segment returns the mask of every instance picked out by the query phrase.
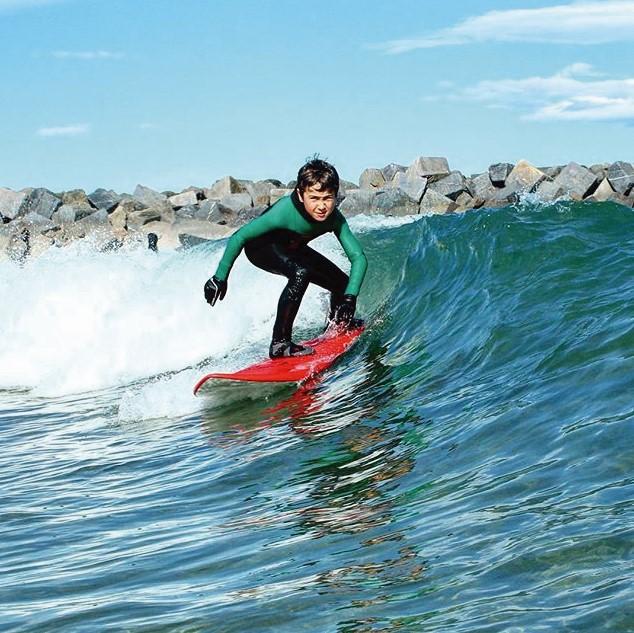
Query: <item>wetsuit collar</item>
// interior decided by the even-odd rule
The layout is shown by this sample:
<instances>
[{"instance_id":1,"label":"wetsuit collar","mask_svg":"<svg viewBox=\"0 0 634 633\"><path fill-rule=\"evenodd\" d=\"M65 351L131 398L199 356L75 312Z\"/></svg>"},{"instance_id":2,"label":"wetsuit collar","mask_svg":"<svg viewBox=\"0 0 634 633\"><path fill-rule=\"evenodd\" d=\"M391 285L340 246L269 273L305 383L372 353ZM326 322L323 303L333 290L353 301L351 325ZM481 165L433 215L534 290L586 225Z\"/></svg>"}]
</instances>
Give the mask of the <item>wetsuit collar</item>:
<instances>
[{"instance_id":1,"label":"wetsuit collar","mask_svg":"<svg viewBox=\"0 0 634 633\"><path fill-rule=\"evenodd\" d=\"M293 204L302 217L308 222L312 224L316 224L318 222L308 214L303 203L300 199L298 193L297 188L295 188L291 195L291 200Z\"/></svg>"}]
</instances>

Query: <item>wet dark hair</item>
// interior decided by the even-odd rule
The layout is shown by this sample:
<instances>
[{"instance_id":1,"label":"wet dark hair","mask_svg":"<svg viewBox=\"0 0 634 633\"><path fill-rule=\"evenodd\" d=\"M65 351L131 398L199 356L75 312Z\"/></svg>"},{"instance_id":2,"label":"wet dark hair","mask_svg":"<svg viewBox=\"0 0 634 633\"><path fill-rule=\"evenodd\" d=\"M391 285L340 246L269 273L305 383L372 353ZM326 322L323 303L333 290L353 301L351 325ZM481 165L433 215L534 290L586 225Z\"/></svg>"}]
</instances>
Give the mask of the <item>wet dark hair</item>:
<instances>
[{"instance_id":1,"label":"wet dark hair","mask_svg":"<svg viewBox=\"0 0 634 633\"><path fill-rule=\"evenodd\" d=\"M334 166L315 156L308 159L306 163L301 167L298 173L296 189L303 194L306 189L310 187L315 187L321 190L331 191L337 194L339 189L339 176Z\"/></svg>"}]
</instances>

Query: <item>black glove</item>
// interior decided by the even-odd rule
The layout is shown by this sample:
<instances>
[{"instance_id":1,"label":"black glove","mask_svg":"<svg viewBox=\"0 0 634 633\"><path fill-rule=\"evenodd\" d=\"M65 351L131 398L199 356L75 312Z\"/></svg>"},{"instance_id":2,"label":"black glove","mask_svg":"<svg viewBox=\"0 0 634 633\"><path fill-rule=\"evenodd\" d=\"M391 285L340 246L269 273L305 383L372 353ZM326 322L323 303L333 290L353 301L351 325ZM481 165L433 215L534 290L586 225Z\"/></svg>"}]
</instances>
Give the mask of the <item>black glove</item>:
<instances>
[{"instance_id":1,"label":"black glove","mask_svg":"<svg viewBox=\"0 0 634 633\"><path fill-rule=\"evenodd\" d=\"M356 309L356 303L357 299L355 295L347 294L343 296L343 300L336 308L334 312L334 317L333 319L336 325L343 326L349 326L354 316Z\"/></svg>"},{"instance_id":2,"label":"black glove","mask_svg":"<svg viewBox=\"0 0 634 633\"><path fill-rule=\"evenodd\" d=\"M227 291L227 281L223 281L214 276L206 282L204 289L205 300L213 307L218 299L223 300Z\"/></svg>"}]
</instances>

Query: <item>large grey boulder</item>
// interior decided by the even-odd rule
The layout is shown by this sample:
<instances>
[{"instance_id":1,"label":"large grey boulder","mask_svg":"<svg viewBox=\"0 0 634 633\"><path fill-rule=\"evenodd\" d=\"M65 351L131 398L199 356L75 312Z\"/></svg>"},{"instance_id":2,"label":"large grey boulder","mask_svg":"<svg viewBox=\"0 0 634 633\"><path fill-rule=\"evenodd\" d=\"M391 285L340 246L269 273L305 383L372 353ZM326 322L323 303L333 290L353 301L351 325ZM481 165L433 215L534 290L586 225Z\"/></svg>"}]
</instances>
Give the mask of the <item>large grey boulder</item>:
<instances>
[{"instance_id":1,"label":"large grey boulder","mask_svg":"<svg viewBox=\"0 0 634 633\"><path fill-rule=\"evenodd\" d=\"M127 232L114 229L111 223L111 215L104 208L73 223L62 225L53 231L49 231L46 235L53 237L55 245L59 247L65 246L76 240L89 238L93 248L102 251L111 251L119 248L127 236Z\"/></svg>"},{"instance_id":2,"label":"large grey boulder","mask_svg":"<svg viewBox=\"0 0 634 633\"><path fill-rule=\"evenodd\" d=\"M136 187L132 195L133 198L138 201L146 207L159 207L167 202L167 196L148 187L139 184Z\"/></svg>"},{"instance_id":3,"label":"large grey boulder","mask_svg":"<svg viewBox=\"0 0 634 633\"><path fill-rule=\"evenodd\" d=\"M340 178L339 185L339 194L345 194L345 192L358 189L359 185L355 183L341 179ZM293 188L296 186L293 184Z\"/></svg>"},{"instance_id":4,"label":"large grey boulder","mask_svg":"<svg viewBox=\"0 0 634 633\"><path fill-rule=\"evenodd\" d=\"M422 177L412 171L408 170L409 171L397 172L389 184L389 188L401 189L412 199L419 203L423 196L427 187L428 182L427 178Z\"/></svg>"},{"instance_id":5,"label":"large grey boulder","mask_svg":"<svg viewBox=\"0 0 634 633\"><path fill-rule=\"evenodd\" d=\"M88 227L91 229L99 227L110 227L109 213L105 208L97 210L93 213L75 222L76 226Z\"/></svg>"},{"instance_id":6,"label":"large grey boulder","mask_svg":"<svg viewBox=\"0 0 634 633\"><path fill-rule=\"evenodd\" d=\"M467 182L468 191L470 192L473 198L485 201L493 196L497 190L492 182L488 170L487 172L477 175L471 177Z\"/></svg>"},{"instance_id":7,"label":"large grey boulder","mask_svg":"<svg viewBox=\"0 0 634 633\"><path fill-rule=\"evenodd\" d=\"M606 176L600 183L596 189L593 193L588 199L594 200L598 202L603 202L611 200L614 198L615 193L609 181Z\"/></svg>"},{"instance_id":8,"label":"large grey boulder","mask_svg":"<svg viewBox=\"0 0 634 633\"><path fill-rule=\"evenodd\" d=\"M115 209L121 200L121 196L112 190L107 190L100 188L87 196L87 199L93 207L99 210L104 209L109 212Z\"/></svg>"},{"instance_id":9,"label":"large grey boulder","mask_svg":"<svg viewBox=\"0 0 634 633\"><path fill-rule=\"evenodd\" d=\"M63 204L53 213L51 218L53 222L57 225L64 224L68 224L76 221L78 217L78 212L77 208L70 204Z\"/></svg>"},{"instance_id":10,"label":"large grey boulder","mask_svg":"<svg viewBox=\"0 0 634 633\"><path fill-rule=\"evenodd\" d=\"M528 192L533 191L539 183L546 179L546 175L540 170L524 160L520 160L515 166L505 181L505 186L517 187L523 191Z\"/></svg>"},{"instance_id":11,"label":"large grey boulder","mask_svg":"<svg viewBox=\"0 0 634 633\"><path fill-rule=\"evenodd\" d=\"M361 174L359 178L359 187L362 189L378 190L385 186L386 180L381 170L376 168L366 168Z\"/></svg>"},{"instance_id":12,"label":"large grey boulder","mask_svg":"<svg viewBox=\"0 0 634 633\"><path fill-rule=\"evenodd\" d=\"M251 197L253 200L254 190L254 182L250 180L240 179L238 179L238 183L243 187L243 192L240 193L248 193Z\"/></svg>"},{"instance_id":13,"label":"large grey boulder","mask_svg":"<svg viewBox=\"0 0 634 633\"><path fill-rule=\"evenodd\" d=\"M196 196L197 201L201 201L205 199L204 190L203 188L194 186L191 186L181 192L182 193L194 192Z\"/></svg>"},{"instance_id":14,"label":"large grey boulder","mask_svg":"<svg viewBox=\"0 0 634 633\"><path fill-rule=\"evenodd\" d=\"M102 237L109 239L112 235L112 228L110 220L110 214L105 209L97 210L93 213L71 223L58 224L48 235L54 235L56 245L60 246L65 245L76 239L82 239L89 236L99 235L101 240Z\"/></svg>"},{"instance_id":15,"label":"large grey boulder","mask_svg":"<svg viewBox=\"0 0 634 633\"><path fill-rule=\"evenodd\" d=\"M417 202L400 189L383 189L376 192L370 211L374 214L378 214L388 216L406 216L418 214L419 210Z\"/></svg>"},{"instance_id":16,"label":"large grey boulder","mask_svg":"<svg viewBox=\"0 0 634 633\"><path fill-rule=\"evenodd\" d=\"M483 198L475 198L467 191L463 191L465 192L460 193L455 200L457 207L456 211L460 210L465 211L481 207L484 202Z\"/></svg>"},{"instance_id":17,"label":"large grey boulder","mask_svg":"<svg viewBox=\"0 0 634 633\"><path fill-rule=\"evenodd\" d=\"M560 198L565 194L564 188L553 180L542 180L537 186L535 192L538 198L543 202L554 202Z\"/></svg>"},{"instance_id":18,"label":"large grey boulder","mask_svg":"<svg viewBox=\"0 0 634 633\"><path fill-rule=\"evenodd\" d=\"M183 207L176 211L176 221L192 219L210 221L217 221L213 218L217 215L220 208L225 209L217 200L204 199L196 204ZM228 209L226 210L232 213L234 212Z\"/></svg>"},{"instance_id":19,"label":"large grey boulder","mask_svg":"<svg viewBox=\"0 0 634 633\"><path fill-rule=\"evenodd\" d=\"M0 216L9 220L13 220L18 214L27 196L27 192L24 191L16 192L6 188L0 188Z\"/></svg>"},{"instance_id":20,"label":"large grey boulder","mask_svg":"<svg viewBox=\"0 0 634 633\"><path fill-rule=\"evenodd\" d=\"M364 189L358 189L347 191L345 199L339 204L339 209L344 216L351 217L358 215L370 213L377 193L376 191Z\"/></svg>"},{"instance_id":21,"label":"large grey boulder","mask_svg":"<svg viewBox=\"0 0 634 633\"><path fill-rule=\"evenodd\" d=\"M190 204L176 208L175 209L175 221L178 221L180 219L192 219L197 218L197 216L200 212L200 204L198 202L194 204Z\"/></svg>"},{"instance_id":22,"label":"large grey boulder","mask_svg":"<svg viewBox=\"0 0 634 633\"><path fill-rule=\"evenodd\" d=\"M147 208L142 202L131 196L122 196L121 202L119 204L113 212L120 216L122 215L126 217L130 214L143 210Z\"/></svg>"},{"instance_id":23,"label":"large grey boulder","mask_svg":"<svg viewBox=\"0 0 634 633\"><path fill-rule=\"evenodd\" d=\"M385 182L391 182L394 178L397 173L406 172L406 167L399 164L394 163L390 163L381 170L385 180Z\"/></svg>"},{"instance_id":24,"label":"large grey boulder","mask_svg":"<svg viewBox=\"0 0 634 633\"><path fill-rule=\"evenodd\" d=\"M83 189L76 189L62 192L59 196L63 204L73 205L75 208L86 207L84 206L92 207L85 192Z\"/></svg>"},{"instance_id":25,"label":"large grey boulder","mask_svg":"<svg viewBox=\"0 0 634 633\"><path fill-rule=\"evenodd\" d=\"M163 215L161 209L156 207L153 207L144 209L131 211L127 213L127 225L129 229L137 230L146 225L153 222L164 221L162 222L172 223L168 220L163 219Z\"/></svg>"},{"instance_id":26,"label":"large grey boulder","mask_svg":"<svg viewBox=\"0 0 634 633\"><path fill-rule=\"evenodd\" d=\"M506 185L502 188L495 191L494 195L487 199L485 203L485 206L493 208L502 207L511 204L516 204L520 199L520 195L526 192L526 190L521 182L516 181Z\"/></svg>"},{"instance_id":27,"label":"large grey boulder","mask_svg":"<svg viewBox=\"0 0 634 633\"><path fill-rule=\"evenodd\" d=\"M76 212L75 220L81 219L94 212L95 208L90 202L86 194L82 188L60 193L60 198L62 201L62 207L68 205L74 208Z\"/></svg>"},{"instance_id":28,"label":"large grey boulder","mask_svg":"<svg viewBox=\"0 0 634 633\"><path fill-rule=\"evenodd\" d=\"M245 207L239 210L236 215L233 224L229 223L231 226L240 227L245 224L258 217L265 211L269 208L267 207L255 207L251 206L249 207Z\"/></svg>"},{"instance_id":29,"label":"large grey boulder","mask_svg":"<svg viewBox=\"0 0 634 633\"><path fill-rule=\"evenodd\" d=\"M192 205L184 207L176 212L174 223L180 226L185 223L192 222L205 222L216 225L231 227L235 228L241 226L260 214L266 207L253 207L249 204L245 206L238 204L229 206L218 200L207 199L196 205ZM234 196L247 195L250 202L249 194L233 194L233 196L227 196L231 199Z\"/></svg>"},{"instance_id":30,"label":"large grey boulder","mask_svg":"<svg viewBox=\"0 0 634 633\"><path fill-rule=\"evenodd\" d=\"M597 182L597 176L588 169L574 162L571 162L563 168L553 182L555 186L560 188L563 193L558 195L565 195L574 200L581 200L591 193L596 188Z\"/></svg>"},{"instance_id":31,"label":"large grey boulder","mask_svg":"<svg viewBox=\"0 0 634 633\"><path fill-rule=\"evenodd\" d=\"M467 191L467 185L465 177L458 171L452 171L450 174L444 177L430 183L429 187L438 193L455 201L456 198L462 193Z\"/></svg>"},{"instance_id":32,"label":"large grey boulder","mask_svg":"<svg viewBox=\"0 0 634 633\"><path fill-rule=\"evenodd\" d=\"M607 174L610 164L608 163L599 163L592 165L588 168L592 173L596 175L599 182L606 178Z\"/></svg>"},{"instance_id":33,"label":"large grey boulder","mask_svg":"<svg viewBox=\"0 0 634 633\"><path fill-rule=\"evenodd\" d=\"M497 163L489 166L487 174L494 187L500 188L504 186L507 178L514 168L514 165L510 163Z\"/></svg>"},{"instance_id":34,"label":"large grey boulder","mask_svg":"<svg viewBox=\"0 0 634 633\"><path fill-rule=\"evenodd\" d=\"M263 180L254 182L253 185L251 194L254 207L265 206L269 206L271 203L271 193L272 189L282 187L282 183L278 180Z\"/></svg>"},{"instance_id":35,"label":"large grey boulder","mask_svg":"<svg viewBox=\"0 0 634 633\"><path fill-rule=\"evenodd\" d=\"M229 195L243 193L247 192L246 187L238 180L229 175L216 181L211 188L205 190L205 197L212 199L221 199Z\"/></svg>"},{"instance_id":36,"label":"large grey boulder","mask_svg":"<svg viewBox=\"0 0 634 633\"><path fill-rule=\"evenodd\" d=\"M160 212L161 218L162 221L173 222L175 221L176 215L175 211L167 201L165 203L153 208Z\"/></svg>"},{"instance_id":37,"label":"large grey boulder","mask_svg":"<svg viewBox=\"0 0 634 633\"><path fill-rule=\"evenodd\" d=\"M549 166L547 167L539 167L538 169L545 175L547 179L554 180L561 172L563 168L562 166Z\"/></svg>"},{"instance_id":38,"label":"large grey boulder","mask_svg":"<svg viewBox=\"0 0 634 633\"><path fill-rule=\"evenodd\" d=\"M18 212L18 216L25 216L31 213L36 213L50 220L52 215L62 204L61 199L48 190L43 188L36 188L27 194Z\"/></svg>"},{"instance_id":39,"label":"large grey boulder","mask_svg":"<svg viewBox=\"0 0 634 633\"><path fill-rule=\"evenodd\" d=\"M607 177L599 184L599 185L592 195L589 196L585 199L589 201L604 202L610 201L628 207L634 207L634 190L627 196L613 190Z\"/></svg>"},{"instance_id":40,"label":"large grey boulder","mask_svg":"<svg viewBox=\"0 0 634 633\"><path fill-rule=\"evenodd\" d=\"M440 179L449 175L450 171L447 159L443 157L418 157L408 169L412 170L418 175L424 178L427 178L430 183Z\"/></svg>"},{"instance_id":41,"label":"large grey boulder","mask_svg":"<svg viewBox=\"0 0 634 633\"><path fill-rule=\"evenodd\" d=\"M428 188L419 205L419 212L426 215L433 214L442 214L454 211L459 207L454 201L449 198L430 188Z\"/></svg>"},{"instance_id":42,"label":"large grey boulder","mask_svg":"<svg viewBox=\"0 0 634 633\"><path fill-rule=\"evenodd\" d=\"M270 204L272 205L283 197L290 195L293 191L293 188L273 188L270 192Z\"/></svg>"},{"instance_id":43,"label":"large grey boulder","mask_svg":"<svg viewBox=\"0 0 634 633\"><path fill-rule=\"evenodd\" d=\"M614 191L627 197L634 188L634 164L622 161L617 161L608 167L607 177Z\"/></svg>"},{"instance_id":44,"label":"large grey boulder","mask_svg":"<svg viewBox=\"0 0 634 633\"><path fill-rule=\"evenodd\" d=\"M109 221L112 228L116 231L123 232L127 231L128 225L128 221L127 214L125 210L125 207L120 204L109 215Z\"/></svg>"},{"instance_id":45,"label":"large grey boulder","mask_svg":"<svg viewBox=\"0 0 634 633\"><path fill-rule=\"evenodd\" d=\"M195 215L193 219L201 220L222 225L235 226L238 213L238 211L222 204L216 200L207 200L199 205L199 212Z\"/></svg>"},{"instance_id":46,"label":"large grey boulder","mask_svg":"<svg viewBox=\"0 0 634 633\"><path fill-rule=\"evenodd\" d=\"M541 201L549 203L553 202L562 197L566 192L564 188L558 183L552 180L543 180L537 187L535 191L536 194Z\"/></svg>"},{"instance_id":47,"label":"large grey boulder","mask_svg":"<svg viewBox=\"0 0 634 633\"><path fill-rule=\"evenodd\" d=\"M198 202L198 198L197 194L195 190L191 189L169 197L168 201L174 209L179 209L186 206L190 205L194 205Z\"/></svg>"},{"instance_id":48,"label":"large grey boulder","mask_svg":"<svg viewBox=\"0 0 634 633\"><path fill-rule=\"evenodd\" d=\"M55 227L55 223L50 219L37 212L30 212L16 219L11 225L13 229L23 228L28 229L32 236L38 233L43 233Z\"/></svg>"},{"instance_id":49,"label":"large grey boulder","mask_svg":"<svg viewBox=\"0 0 634 633\"><path fill-rule=\"evenodd\" d=\"M175 217L175 211L169 203L167 199L155 207L148 207L140 200L128 194L122 194L122 199L118 206L111 214L111 224L128 228L135 228L149 221L154 221L154 218L158 217L167 222L173 222ZM130 226L128 227L128 221L130 218Z\"/></svg>"},{"instance_id":50,"label":"large grey boulder","mask_svg":"<svg viewBox=\"0 0 634 633\"><path fill-rule=\"evenodd\" d=\"M219 200L220 204L237 212L241 211L243 209L252 207L253 203L251 195L247 192L241 193L229 194L223 197Z\"/></svg>"},{"instance_id":51,"label":"large grey boulder","mask_svg":"<svg viewBox=\"0 0 634 633\"><path fill-rule=\"evenodd\" d=\"M199 220L190 220L178 223L173 226L177 234L181 247L188 248L194 246L205 241L216 240L231 234L235 231L235 227L220 225Z\"/></svg>"},{"instance_id":52,"label":"large grey boulder","mask_svg":"<svg viewBox=\"0 0 634 633\"><path fill-rule=\"evenodd\" d=\"M200 243L229 236L235 231L235 227L219 225L202 220L191 219L182 221L172 224L159 221L146 224L138 232L143 235L154 233L158 238L158 250L165 249L175 249L188 248Z\"/></svg>"}]
</instances>

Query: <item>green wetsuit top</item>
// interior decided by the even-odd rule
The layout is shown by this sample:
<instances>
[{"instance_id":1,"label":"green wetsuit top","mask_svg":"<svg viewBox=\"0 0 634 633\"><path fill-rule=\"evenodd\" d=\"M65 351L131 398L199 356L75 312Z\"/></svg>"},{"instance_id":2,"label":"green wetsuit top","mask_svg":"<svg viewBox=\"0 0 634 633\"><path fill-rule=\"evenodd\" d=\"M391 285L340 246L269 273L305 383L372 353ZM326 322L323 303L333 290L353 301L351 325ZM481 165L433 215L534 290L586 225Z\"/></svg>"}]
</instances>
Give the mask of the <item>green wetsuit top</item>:
<instances>
[{"instance_id":1,"label":"green wetsuit top","mask_svg":"<svg viewBox=\"0 0 634 633\"><path fill-rule=\"evenodd\" d=\"M345 218L337 208L325 221L317 221L309 216L295 191L291 196L283 197L264 213L239 229L229 240L216 272L215 276L222 281L226 280L235 261L247 243L258 238L281 241L291 249L297 249L314 239L329 232L334 233L344 250L351 264L349 282L344 293L358 296L367 268L367 260L361 245L351 231Z\"/></svg>"}]
</instances>

